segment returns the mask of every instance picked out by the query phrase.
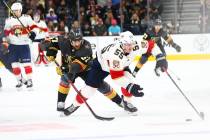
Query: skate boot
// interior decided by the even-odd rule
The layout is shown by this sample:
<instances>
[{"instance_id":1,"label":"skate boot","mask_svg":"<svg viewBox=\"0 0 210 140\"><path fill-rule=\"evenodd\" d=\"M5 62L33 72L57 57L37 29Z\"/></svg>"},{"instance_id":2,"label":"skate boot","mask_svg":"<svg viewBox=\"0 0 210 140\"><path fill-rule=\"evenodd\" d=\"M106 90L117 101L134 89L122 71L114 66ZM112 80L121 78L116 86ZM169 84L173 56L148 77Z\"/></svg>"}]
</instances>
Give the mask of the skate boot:
<instances>
[{"instance_id":1,"label":"skate boot","mask_svg":"<svg viewBox=\"0 0 210 140\"><path fill-rule=\"evenodd\" d=\"M22 87L23 83L22 84L22 79L20 79L19 81L18 79L18 84L16 86L17 89L20 89Z\"/></svg>"},{"instance_id":2,"label":"skate boot","mask_svg":"<svg viewBox=\"0 0 210 140\"><path fill-rule=\"evenodd\" d=\"M124 96L122 96L122 101L120 105L120 106L124 108L124 110L130 112L131 113L136 112L139 110L137 108L130 103L124 100Z\"/></svg>"},{"instance_id":3,"label":"skate boot","mask_svg":"<svg viewBox=\"0 0 210 140\"><path fill-rule=\"evenodd\" d=\"M80 106L74 106L72 103L71 106L67 107L64 111L64 115L69 116L70 115L77 110Z\"/></svg>"},{"instance_id":4,"label":"skate boot","mask_svg":"<svg viewBox=\"0 0 210 140\"><path fill-rule=\"evenodd\" d=\"M57 111L59 111L63 112L65 107L65 103L63 102L58 102L57 105Z\"/></svg>"},{"instance_id":5,"label":"skate boot","mask_svg":"<svg viewBox=\"0 0 210 140\"><path fill-rule=\"evenodd\" d=\"M32 79L30 79L25 82L23 83L26 84L26 89L27 88L32 88L33 86ZM27 82L28 83L26 83L26 82Z\"/></svg>"}]
</instances>

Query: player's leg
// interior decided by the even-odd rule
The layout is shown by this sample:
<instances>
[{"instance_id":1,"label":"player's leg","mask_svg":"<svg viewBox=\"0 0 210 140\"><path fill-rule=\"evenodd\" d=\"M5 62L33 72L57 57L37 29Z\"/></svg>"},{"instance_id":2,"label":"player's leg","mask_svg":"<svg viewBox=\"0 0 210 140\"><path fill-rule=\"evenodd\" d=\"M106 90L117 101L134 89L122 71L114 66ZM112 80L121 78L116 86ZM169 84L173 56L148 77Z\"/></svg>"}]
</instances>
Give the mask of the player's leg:
<instances>
[{"instance_id":1,"label":"player's leg","mask_svg":"<svg viewBox=\"0 0 210 140\"><path fill-rule=\"evenodd\" d=\"M67 116L70 115L78 109L84 102L84 100L86 100L92 96L93 94L94 96L94 94L97 89L98 88L95 88L91 87L87 85L80 90L81 95L77 94L75 99L71 105L64 110L64 114ZM82 98L81 96L82 94Z\"/></svg>"},{"instance_id":2,"label":"player's leg","mask_svg":"<svg viewBox=\"0 0 210 140\"><path fill-rule=\"evenodd\" d=\"M21 47L20 45L19 54L21 62L23 65L25 72L27 83L27 88L29 88L33 87L32 76L33 71L32 69L31 58L31 54L30 50L29 45L22 45Z\"/></svg>"},{"instance_id":3,"label":"player's leg","mask_svg":"<svg viewBox=\"0 0 210 140\"><path fill-rule=\"evenodd\" d=\"M62 75L60 81L58 89L58 93L57 104L57 111L64 111L65 106L65 102L70 89L69 83L65 77L66 76Z\"/></svg>"}]
</instances>

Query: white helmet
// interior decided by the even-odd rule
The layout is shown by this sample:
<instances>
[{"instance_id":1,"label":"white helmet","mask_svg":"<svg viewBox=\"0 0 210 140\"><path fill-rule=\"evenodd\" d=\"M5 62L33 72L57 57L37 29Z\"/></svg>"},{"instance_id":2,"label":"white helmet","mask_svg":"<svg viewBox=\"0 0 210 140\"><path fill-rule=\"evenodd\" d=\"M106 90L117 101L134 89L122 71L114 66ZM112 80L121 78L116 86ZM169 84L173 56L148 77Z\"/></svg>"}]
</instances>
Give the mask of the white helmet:
<instances>
[{"instance_id":1,"label":"white helmet","mask_svg":"<svg viewBox=\"0 0 210 140\"><path fill-rule=\"evenodd\" d=\"M16 2L12 4L11 9L12 11L16 10L20 10L22 13L22 7L21 3L17 2Z\"/></svg>"},{"instance_id":2,"label":"white helmet","mask_svg":"<svg viewBox=\"0 0 210 140\"><path fill-rule=\"evenodd\" d=\"M127 31L120 33L120 37L121 39L119 40L124 41L121 43L127 42L125 43L132 44L134 45L136 41L134 38L134 36L130 31Z\"/></svg>"}]
</instances>

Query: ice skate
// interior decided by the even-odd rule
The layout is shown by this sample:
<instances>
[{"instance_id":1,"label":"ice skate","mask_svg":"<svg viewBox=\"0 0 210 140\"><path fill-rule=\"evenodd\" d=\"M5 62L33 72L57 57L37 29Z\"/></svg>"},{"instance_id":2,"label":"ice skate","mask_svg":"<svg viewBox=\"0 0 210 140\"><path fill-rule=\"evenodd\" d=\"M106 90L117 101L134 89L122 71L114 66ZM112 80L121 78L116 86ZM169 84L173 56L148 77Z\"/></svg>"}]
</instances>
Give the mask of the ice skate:
<instances>
[{"instance_id":1,"label":"ice skate","mask_svg":"<svg viewBox=\"0 0 210 140\"><path fill-rule=\"evenodd\" d=\"M65 103L63 102L58 102L57 105L57 111L63 112L65 107Z\"/></svg>"},{"instance_id":2,"label":"ice skate","mask_svg":"<svg viewBox=\"0 0 210 140\"><path fill-rule=\"evenodd\" d=\"M22 79L18 80L18 82L16 86L17 91L18 91L22 90L23 82L22 84Z\"/></svg>"},{"instance_id":3,"label":"ice skate","mask_svg":"<svg viewBox=\"0 0 210 140\"><path fill-rule=\"evenodd\" d=\"M130 103L124 100L124 96L122 96L122 101L120 105L120 106L124 108L124 110L130 113L133 113L138 111L138 109Z\"/></svg>"},{"instance_id":4,"label":"ice skate","mask_svg":"<svg viewBox=\"0 0 210 140\"><path fill-rule=\"evenodd\" d=\"M74 106L72 103L72 105L65 109L64 112L65 115L68 116L70 115L77 110L80 106Z\"/></svg>"},{"instance_id":5,"label":"ice skate","mask_svg":"<svg viewBox=\"0 0 210 140\"><path fill-rule=\"evenodd\" d=\"M25 82L27 83L23 83L27 86L26 87L29 91L33 90L33 84L32 79L30 79Z\"/></svg>"}]
</instances>

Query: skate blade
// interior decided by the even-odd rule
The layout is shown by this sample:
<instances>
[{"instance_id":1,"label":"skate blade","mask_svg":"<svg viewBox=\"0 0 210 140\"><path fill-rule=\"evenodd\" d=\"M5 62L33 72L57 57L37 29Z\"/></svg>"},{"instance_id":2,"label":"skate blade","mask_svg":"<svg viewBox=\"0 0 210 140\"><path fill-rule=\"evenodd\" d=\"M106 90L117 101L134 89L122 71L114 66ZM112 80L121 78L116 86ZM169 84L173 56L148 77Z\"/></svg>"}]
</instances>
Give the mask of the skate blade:
<instances>
[{"instance_id":1,"label":"skate blade","mask_svg":"<svg viewBox=\"0 0 210 140\"><path fill-rule=\"evenodd\" d=\"M138 116L138 113L136 112L130 112L126 111L127 114L131 116Z\"/></svg>"}]
</instances>

